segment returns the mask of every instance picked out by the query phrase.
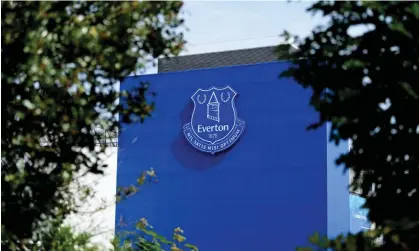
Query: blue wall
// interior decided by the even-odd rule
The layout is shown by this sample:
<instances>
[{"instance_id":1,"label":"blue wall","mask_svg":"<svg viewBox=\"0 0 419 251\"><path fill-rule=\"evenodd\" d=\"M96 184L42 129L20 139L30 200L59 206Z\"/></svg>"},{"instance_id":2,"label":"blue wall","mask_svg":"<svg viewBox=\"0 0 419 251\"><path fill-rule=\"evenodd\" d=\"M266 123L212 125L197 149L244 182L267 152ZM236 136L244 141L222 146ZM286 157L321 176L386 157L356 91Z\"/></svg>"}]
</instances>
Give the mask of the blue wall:
<instances>
[{"instance_id":1,"label":"blue wall","mask_svg":"<svg viewBox=\"0 0 419 251\"><path fill-rule=\"evenodd\" d=\"M294 250L296 246L306 245L309 236L316 231L329 236L343 230L349 231L349 194L341 192L348 186L348 176L342 174L342 168L337 171L331 158L339 149L328 155L329 146L327 142L326 127L307 133L306 126L318 119L318 115L308 104L310 93L288 79L279 79L278 74L287 68L288 63L267 63L254 65L189 71L126 78L121 85L121 90L129 90L143 81L151 82L151 90L158 92L155 101L157 106L152 118L146 120L144 124L126 125L119 139L117 186L133 184L141 172L153 166L159 175L159 184L145 187L143 191L117 205L116 214L117 232L120 216L128 225L145 216L158 232L170 236L172 229L180 225L184 230L189 242L196 244L202 251L253 250ZM221 87L230 85L239 94L236 100L237 116L246 122L246 130L237 143L227 151L215 155L199 152L185 140L181 127L189 122L193 107L190 97L199 88ZM332 221L340 215L348 220Z\"/></svg>"},{"instance_id":2,"label":"blue wall","mask_svg":"<svg viewBox=\"0 0 419 251\"><path fill-rule=\"evenodd\" d=\"M333 142L327 141L327 193L328 229L327 234L329 238L333 238L340 234L348 232L350 225L349 186L349 176L348 172L344 172L343 166L337 166L335 162L339 155L348 151L348 142L341 142L338 146ZM327 135L329 135L331 127L330 122L327 125Z\"/></svg>"}]
</instances>

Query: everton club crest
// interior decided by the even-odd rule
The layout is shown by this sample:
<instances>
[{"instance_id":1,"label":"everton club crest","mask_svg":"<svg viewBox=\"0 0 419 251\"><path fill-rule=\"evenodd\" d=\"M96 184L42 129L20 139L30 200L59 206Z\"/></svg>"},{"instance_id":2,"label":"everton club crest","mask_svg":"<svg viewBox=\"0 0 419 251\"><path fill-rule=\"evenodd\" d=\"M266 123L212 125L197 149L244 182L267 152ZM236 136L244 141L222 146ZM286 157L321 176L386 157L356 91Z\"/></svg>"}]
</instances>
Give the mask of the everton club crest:
<instances>
[{"instance_id":1,"label":"everton club crest","mask_svg":"<svg viewBox=\"0 0 419 251\"><path fill-rule=\"evenodd\" d=\"M239 139L245 128L245 122L241 120L237 117L237 112L235 106L235 98L237 94L231 87L227 86L228 87L219 88L213 87L207 90L199 89L195 92L191 98L194 103L194 108L190 122L183 126L185 136L191 145L200 151L207 152L214 154L230 147Z\"/></svg>"}]
</instances>

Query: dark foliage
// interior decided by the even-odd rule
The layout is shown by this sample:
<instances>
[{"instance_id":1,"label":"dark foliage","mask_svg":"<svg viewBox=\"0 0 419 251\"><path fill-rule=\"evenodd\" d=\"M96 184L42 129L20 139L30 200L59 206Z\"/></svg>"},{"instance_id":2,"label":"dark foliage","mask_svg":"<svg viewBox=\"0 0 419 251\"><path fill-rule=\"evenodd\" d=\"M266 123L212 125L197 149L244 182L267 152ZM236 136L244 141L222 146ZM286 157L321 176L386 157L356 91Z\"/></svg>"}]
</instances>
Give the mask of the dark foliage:
<instances>
[{"instance_id":1,"label":"dark foliage","mask_svg":"<svg viewBox=\"0 0 419 251\"><path fill-rule=\"evenodd\" d=\"M295 62L295 66L288 70L283 76L292 77L305 88L312 89L311 105L319 112L320 117L318 122L310 126L312 130L330 121L332 128L329 138L337 143L343 140L351 140L353 148L336 161L354 172L356 178L362 181L352 183L353 189L359 190L366 201L365 207L369 209L369 219L377 226L373 239L362 233L338 240L338 243L351 243L341 249L335 246L335 250L419 250L419 64L419 4L414 2L374 2L366 1L340 2L318 1L308 10L313 13L320 13L329 19L329 23L314 30L310 36L304 39L294 38L301 50L294 55L303 59ZM377 232L384 235L381 245L373 245L369 248L364 246L366 240L375 239Z\"/></svg>"},{"instance_id":2,"label":"dark foliage","mask_svg":"<svg viewBox=\"0 0 419 251\"><path fill-rule=\"evenodd\" d=\"M142 68L154 58L164 55L177 54L184 44L182 32L181 2L58 2L1 2L2 22L2 75L1 107L2 117L2 249L20 249L41 239L43 234L51 230L51 222L56 222L75 210L74 203L75 195L68 186L83 173L102 173L104 167L99 159L105 148L96 146L94 129L99 126L104 130L117 131L118 125L116 114L134 114L142 120L150 115L153 105L145 99L146 86L141 87L135 96L128 96L131 105L123 109L116 103L120 95L115 86L121 78Z\"/></svg>"}]
</instances>

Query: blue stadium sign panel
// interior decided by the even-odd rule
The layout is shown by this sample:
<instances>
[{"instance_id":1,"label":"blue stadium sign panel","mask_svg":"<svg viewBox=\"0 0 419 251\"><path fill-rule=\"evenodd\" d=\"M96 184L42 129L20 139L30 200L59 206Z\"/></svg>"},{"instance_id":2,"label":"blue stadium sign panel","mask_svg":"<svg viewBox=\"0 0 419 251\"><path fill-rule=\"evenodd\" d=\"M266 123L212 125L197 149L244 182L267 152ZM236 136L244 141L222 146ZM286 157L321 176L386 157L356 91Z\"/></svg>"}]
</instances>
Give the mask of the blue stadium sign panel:
<instances>
[{"instance_id":1,"label":"blue stadium sign panel","mask_svg":"<svg viewBox=\"0 0 419 251\"><path fill-rule=\"evenodd\" d=\"M321 234L331 236L350 231L350 214L348 186L349 178L335 163L337 156L348 149L347 144L337 146L327 141L328 125L313 131L306 131L307 126L318 120L318 114L309 105L310 91L302 88L290 79L279 79L279 74L290 66L290 62L274 62L249 65L195 70L128 77L121 83L121 91L131 91L145 82L149 83L149 91L158 95L147 97L156 104L151 118L147 118L144 123L124 124L119 135L117 181L117 186L127 186L134 184L143 171L153 167L158 177L158 184L146 185L141 192L116 205L116 232L134 229L136 221L145 217L158 233L170 237L173 229L179 226L184 230L189 242L197 246L203 251L214 251L295 250L295 247L308 244L308 237L316 231Z\"/></svg>"}]
</instances>

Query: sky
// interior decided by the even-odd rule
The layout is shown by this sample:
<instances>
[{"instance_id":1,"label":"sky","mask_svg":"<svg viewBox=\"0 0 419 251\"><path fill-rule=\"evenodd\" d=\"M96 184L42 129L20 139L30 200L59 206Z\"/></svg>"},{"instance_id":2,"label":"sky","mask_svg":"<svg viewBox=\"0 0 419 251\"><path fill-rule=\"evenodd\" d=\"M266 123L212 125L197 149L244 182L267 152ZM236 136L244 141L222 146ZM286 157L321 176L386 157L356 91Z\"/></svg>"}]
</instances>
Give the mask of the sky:
<instances>
[{"instance_id":1,"label":"sky","mask_svg":"<svg viewBox=\"0 0 419 251\"><path fill-rule=\"evenodd\" d=\"M305 11L312 3L308 1L290 2L280 1L262 2L264 1L251 2L243 2L233 1L229 2L222 1L218 2L186 2L184 6L186 26L191 30L186 33L186 39L188 43L187 52L192 54L225 50L248 48L278 44L282 40L278 37L285 29L294 34L303 36L309 34L312 28L322 20L318 16L314 17Z\"/></svg>"},{"instance_id":2,"label":"sky","mask_svg":"<svg viewBox=\"0 0 419 251\"><path fill-rule=\"evenodd\" d=\"M295 1L291 2L281 1L186 1L183 8L186 27L190 30L185 33L185 37L187 44L185 49L180 55L195 54L258 47L276 45L283 41L279 36L285 29L295 35L304 36L308 35L313 28L324 21L320 16L313 16L305 11L313 3L309 1ZM157 68L150 68L145 72L148 74L157 72Z\"/></svg>"}]
</instances>

